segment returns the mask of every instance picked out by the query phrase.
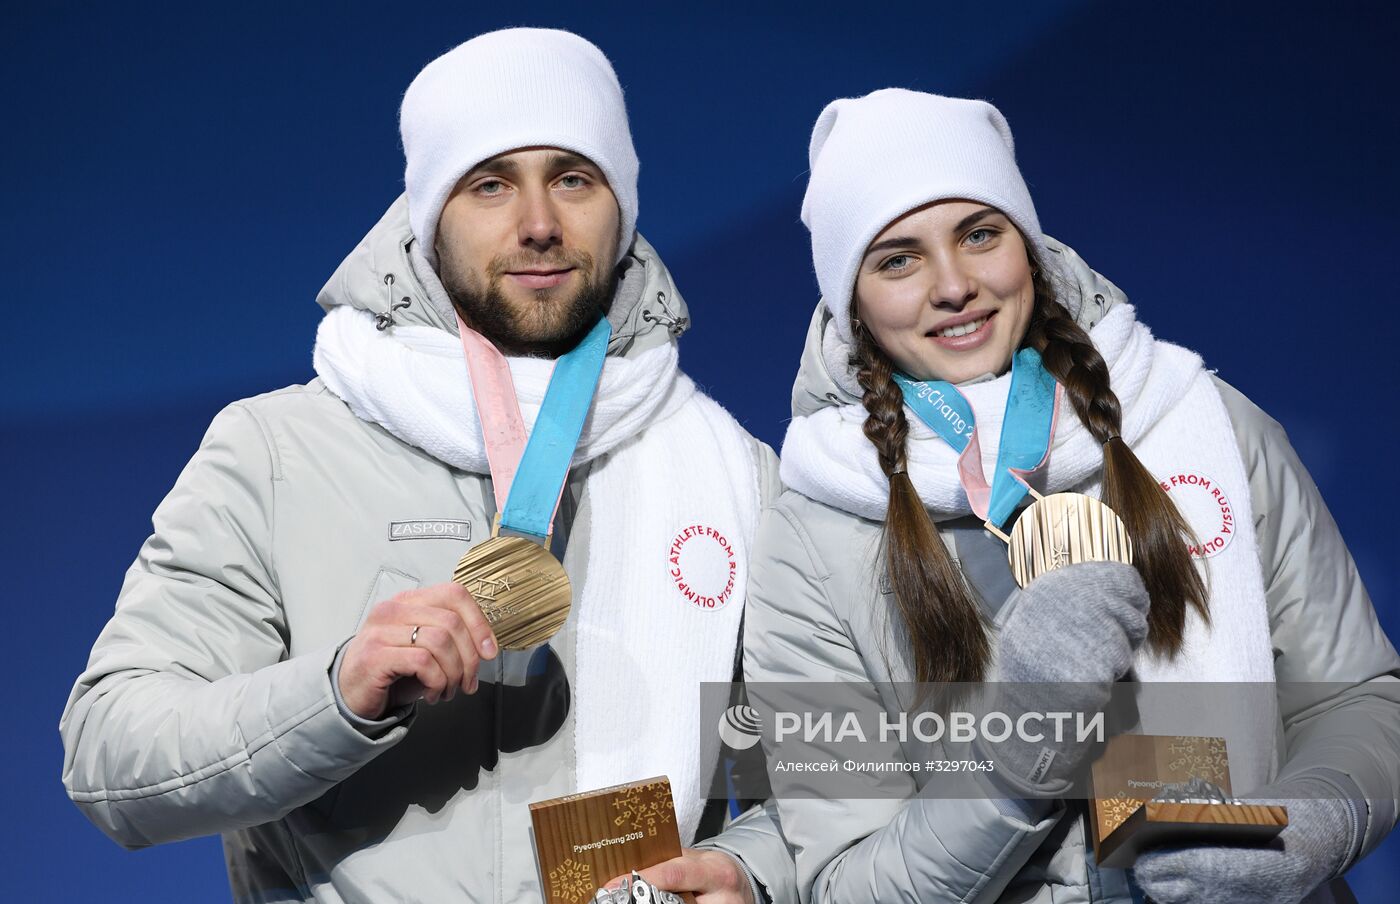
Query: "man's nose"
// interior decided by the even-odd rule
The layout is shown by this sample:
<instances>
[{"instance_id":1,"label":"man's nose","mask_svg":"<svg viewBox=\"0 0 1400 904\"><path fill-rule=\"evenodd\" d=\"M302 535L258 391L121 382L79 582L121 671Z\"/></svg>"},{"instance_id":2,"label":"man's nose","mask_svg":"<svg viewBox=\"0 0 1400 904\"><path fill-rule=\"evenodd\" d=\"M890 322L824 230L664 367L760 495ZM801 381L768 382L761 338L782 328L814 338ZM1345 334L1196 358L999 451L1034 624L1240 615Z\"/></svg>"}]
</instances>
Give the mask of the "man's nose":
<instances>
[{"instance_id":1,"label":"man's nose","mask_svg":"<svg viewBox=\"0 0 1400 904\"><path fill-rule=\"evenodd\" d=\"M522 204L518 226L518 237L521 244L542 251L562 243L562 228L554 202L546 188L525 191L521 197Z\"/></svg>"}]
</instances>

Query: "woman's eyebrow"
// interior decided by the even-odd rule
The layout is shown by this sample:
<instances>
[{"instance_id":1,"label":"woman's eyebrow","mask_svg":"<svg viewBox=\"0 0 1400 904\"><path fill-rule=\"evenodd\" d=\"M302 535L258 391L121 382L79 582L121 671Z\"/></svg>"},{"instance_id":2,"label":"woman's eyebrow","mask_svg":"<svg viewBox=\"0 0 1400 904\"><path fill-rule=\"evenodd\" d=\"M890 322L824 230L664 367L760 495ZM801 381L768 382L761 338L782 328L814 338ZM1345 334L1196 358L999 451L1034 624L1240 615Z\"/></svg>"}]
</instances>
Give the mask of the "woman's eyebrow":
<instances>
[{"instance_id":1,"label":"woman's eyebrow","mask_svg":"<svg viewBox=\"0 0 1400 904\"><path fill-rule=\"evenodd\" d=\"M880 251L901 248L916 248L920 244L917 238L906 236L895 236L872 244L866 252L866 257Z\"/></svg>"},{"instance_id":2,"label":"woman's eyebrow","mask_svg":"<svg viewBox=\"0 0 1400 904\"><path fill-rule=\"evenodd\" d=\"M895 236L872 244L867 251L865 257L883 250L915 248L920 244L918 239L910 236ZM970 214L957 223L953 231L960 232L972 225L990 216L997 215L1002 212L992 207L985 207Z\"/></svg>"},{"instance_id":3,"label":"woman's eyebrow","mask_svg":"<svg viewBox=\"0 0 1400 904\"><path fill-rule=\"evenodd\" d=\"M970 226L991 215L999 214L1000 212L996 208L990 207L986 207L982 209L974 212L961 220L954 228L954 232L960 232Z\"/></svg>"}]
</instances>

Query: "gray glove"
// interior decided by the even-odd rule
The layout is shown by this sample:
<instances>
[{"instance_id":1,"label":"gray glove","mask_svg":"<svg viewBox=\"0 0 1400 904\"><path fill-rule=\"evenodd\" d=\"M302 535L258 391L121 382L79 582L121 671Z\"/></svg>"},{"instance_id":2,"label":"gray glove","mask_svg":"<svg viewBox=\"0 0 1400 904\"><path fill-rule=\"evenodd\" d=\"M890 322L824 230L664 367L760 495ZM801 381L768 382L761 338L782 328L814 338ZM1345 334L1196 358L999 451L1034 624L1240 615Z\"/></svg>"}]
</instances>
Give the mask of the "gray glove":
<instances>
[{"instance_id":1,"label":"gray glove","mask_svg":"<svg viewBox=\"0 0 1400 904\"><path fill-rule=\"evenodd\" d=\"M1313 775L1303 775L1250 795L1249 801L1284 805L1288 810L1289 824L1271 845L1264 847L1234 847L1214 845L1157 848L1139 855L1134 868L1136 882L1156 904L1182 904L1186 902L1227 901L1237 904L1296 904L1348 866L1356 854L1364 828L1364 802L1352 802L1330 782Z\"/></svg>"},{"instance_id":2,"label":"gray glove","mask_svg":"<svg viewBox=\"0 0 1400 904\"><path fill-rule=\"evenodd\" d=\"M1070 565L1045 574L1014 594L998 638L997 659L1004 708L1019 711L1097 713L1108 704L1114 683L1131 669L1134 655L1147 635L1148 594L1136 569L1117 563L1094 562ZM1012 737L999 743L979 742L978 751L995 761L994 782L1014 795L1036 796L1063 792L1089 744L1077 742L1072 730L1058 743L1048 731L1043 741L1031 742Z\"/></svg>"}]
</instances>

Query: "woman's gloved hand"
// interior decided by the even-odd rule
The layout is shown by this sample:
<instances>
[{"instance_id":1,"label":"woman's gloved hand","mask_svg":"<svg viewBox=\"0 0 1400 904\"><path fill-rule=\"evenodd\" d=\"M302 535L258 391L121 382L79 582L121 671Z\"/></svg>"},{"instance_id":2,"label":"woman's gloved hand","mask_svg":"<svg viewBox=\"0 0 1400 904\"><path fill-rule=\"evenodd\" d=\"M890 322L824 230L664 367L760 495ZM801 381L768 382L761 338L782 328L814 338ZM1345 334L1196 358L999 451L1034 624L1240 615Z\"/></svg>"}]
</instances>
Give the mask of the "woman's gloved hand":
<instances>
[{"instance_id":1,"label":"woman's gloved hand","mask_svg":"<svg viewBox=\"0 0 1400 904\"><path fill-rule=\"evenodd\" d=\"M1046 573L1013 595L997 641L997 666L1003 711L1097 713L1108 704L1114 683L1130 670L1135 653L1147 636L1148 595L1138 572L1130 566L1117 563L1095 562L1072 565ZM996 762L991 778L1000 789L1015 796L1052 795L1066 788L1089 744L1077 742L1071 725L1068 729L1060 742L1047 730L1042 741L1033 742L1013 736L1002 742L978 741L977 752Z\"/></svg>"},{"instance_id":2,"label":"woman's gloved hand","mask_svg":"<svg viewBox=\"0 0 1400 904\"><path fill-rule=\"evenodd\" d=\"M1214 845L1157 848L1140 854L1134 867L1135 879L1145 894L1158 904L1183 904L1187 902L1228 901L1234 904L1295 904L1343 870L1355 855L1364 826L1364 802L1345 799L1340 790L1325 780L1305 775L1249 795L1250 802L1282 805L1288 809L1289 825L1266 847L1238 847Z\"/></svg>"}]
</instances>

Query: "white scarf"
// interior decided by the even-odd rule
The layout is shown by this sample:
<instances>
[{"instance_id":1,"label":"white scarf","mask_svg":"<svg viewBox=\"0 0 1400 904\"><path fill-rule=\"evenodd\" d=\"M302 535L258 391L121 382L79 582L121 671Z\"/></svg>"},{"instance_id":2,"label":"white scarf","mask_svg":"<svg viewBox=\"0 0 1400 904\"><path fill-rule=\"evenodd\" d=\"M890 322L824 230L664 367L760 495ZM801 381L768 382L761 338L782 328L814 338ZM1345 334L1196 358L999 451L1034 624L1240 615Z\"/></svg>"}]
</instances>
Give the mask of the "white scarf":
<instances>
[{"instance_id":1,"label":"white scarf","mask_svg":"<svg viewBox=\"0 0 1400 904\"><path fill-rule=\"evenodd\" d=\"M888 481L881 470L875 449L862 432L867 413L861 403L828 407L791 422L782 448L781 475L785 485L817 500L865 518L883 520L888 499ZM1200 358L1178 364L1170 359L1158 360L1150 332L1134 319L1132 306L1116 305L1093 330L1094 341L1110 368L1110 382L1124 409L1124 440L1134 445L1176 400L1175 395L1191 370L1200 370ZM907 445L908 473L927 508L941 521L970 514L971 509L958 477L956 452L916 416L910 416ZM1045 477L1051 493L1076 486L1097 472L1102 464L1102 449L1072 411L1063 406L1057 414L1055 435ZM974 409L985 473L993 474L1010 380L1009 373L998 379L958 387ZM830 373L847 383L847 348L828 323L823 336L823 355ZM1144 392L1151 376L1152 391Z\"/></svg>"},{"instance_id":2,"label":"white scarf","mask_svg":"<svg viewBox=\"0 0 1400 904\"><path fill-rule=\"evenodd\" d=\"M1168 661L1140 651L1134 671L1144 682L1275 682L1267 611L1245 469L1224 404L1197 354L1153 338L1129 304L1119 304L1107 313L1089 334L1110 368L1110 382L1123 407L1123 435L1143 464L1163 483L1203 544L1221 537L1223 544L1196 561L1207 579L1211 625L1190 610L1182 653ZM830 406L791 421L782 450L781 475L785 485L816 500L864 518L884 520L889 488L873 446L862 433L866 410L858 403ZM1246 791L1270 781L1275 767L1277 710L1240 705L1226 717L1166 731L1144 722L1145 732L1226 736L1235 791ZM916 416L910 416L908 442L908 475L934 518L944 520L971 514L970 506L958 478L956 453ZM1074 412L1067 399L1062 399L1049 459L1040 477L1045 492L1073 491L1099 496L1103 450ZM959 388L975 411L985 474L993 474L1011 375ZM823 360L830 375L850 391L853 378L846 363L849 350L828 326L823 337ZM1221 694L1222 707L1232 695ZM1263 695L1249 694L1251 704Z\"/></svg>"},{"instance_id":3,"label":"white scarf","mask_svg":"<svg viewBox=\"0 0 1400 904\"><path fill-rule=\"evenodd\" d=\"M730 682L746 582L748 550L759 513L756 445L737 423L680 371L674 342L630 357L608 357L572 463L592 463L586 481L592 521L573 530L589 532L584 580L575 584L576 663L573 694L577 790L584 791L658 775L670 776L683 843L691 844L718 753L713 731L701 733L698 681ZM380 332L368 312L340 306L327 314L319 327L313 361L322 381L358 415L449 465L477 474L490 473L463 350L457 337L433 327L399 326ZM524 424L532 429L554 366L550 359L508 358ZM712 609L687 597L685 592L725 599Z\"/></svg>"}]
</instances>

